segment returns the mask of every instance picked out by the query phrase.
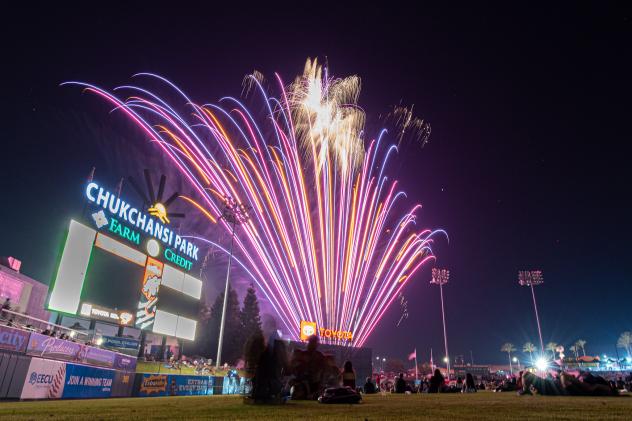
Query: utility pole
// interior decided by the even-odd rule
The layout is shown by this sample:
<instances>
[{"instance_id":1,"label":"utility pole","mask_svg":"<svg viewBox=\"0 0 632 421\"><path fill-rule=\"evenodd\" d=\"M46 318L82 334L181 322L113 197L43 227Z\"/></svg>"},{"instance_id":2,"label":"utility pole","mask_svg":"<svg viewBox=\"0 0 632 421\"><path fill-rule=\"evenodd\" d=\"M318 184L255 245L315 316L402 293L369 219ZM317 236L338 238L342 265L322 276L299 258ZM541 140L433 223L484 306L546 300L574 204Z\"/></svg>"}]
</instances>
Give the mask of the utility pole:
<instances>
[{"instance_id":1,"label":"utility pole","mask_svg":"<svg viewBox=\"0 0 632 421\"><path fill-rule=\"evenodd\" d=\"M544 348L541 329L535 294L534 287L543 283L543 278L542 271L538 270L531 271L519 271L518 275L519 279L519 284L522 286L529 286L531 290L536 320L541 348L541 356L544 356Z\"/></svg>"},{"instance_id":2,"label":"utility pole","mask_svg":"<svg viewBox=\"0 0 632 421\"><path fill-rule=\"evenodd\" d=\"M433 268L432 271L432 279L429 283L439 285L440 293L443 327L444 339L445 353L446 357L445 357L447 369L447 375L449 381L450 379L450 359L448 349L448 345L446 329L445 314L443 292L443 285L447 283L449 279L450 274L449 270Z\"/></svg>"},{"instance_id":3,"label":"utility pole","mask_svg":"<svg viewBox=\"0 0 632 421\"><path fill-rule=\"evenodd\" d=\"M232 258L236 225L241 225L247 222L250 218L249 214L251 207L243 204L239 204L232 198L228 196L224 196L224 207L221 218L223 218L231 227L231 241L226 278L221 321L216 362L216 366L218 369L221 365L221 358L225 325L225 320L228 298L229 284Z\"/></svg>"}]
</instances>

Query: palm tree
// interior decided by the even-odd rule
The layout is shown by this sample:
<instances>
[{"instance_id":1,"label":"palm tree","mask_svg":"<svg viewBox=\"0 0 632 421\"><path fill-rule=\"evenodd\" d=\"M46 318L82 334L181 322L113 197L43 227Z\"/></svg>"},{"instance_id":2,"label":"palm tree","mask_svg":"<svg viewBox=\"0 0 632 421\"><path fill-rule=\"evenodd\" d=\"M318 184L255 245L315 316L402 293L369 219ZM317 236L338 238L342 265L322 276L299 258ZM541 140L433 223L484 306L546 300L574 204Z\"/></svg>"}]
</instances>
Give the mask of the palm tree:
<instances>
[{"instance_id":1,"label":"palm tree","mask_svg":"<svg viewBox=\"0 0 632 421\"><path fill-rule=\"evenodd\" d=\"M586 341L581 339L578 339L575 344L575 345L578 349L579 350L581 348L583 356L586 356L585 349Z\"/></svg>"},{"instance_id":2,"label":"palm tree","mask_svg":"<svg viewBox=\"0 0 632 421\"><path fill-rule=\"evenodd\" d=\"M551 351L552 353L552 358L555 359L556 347L557 349L558 344L554 342L550 342L548 343L547 343L546 347L545 347L547 351Z\"/></svg>"},{"instance_id":3,"label":"palm tree","mask_svg":"<svg viewBox=\"0 0 632 421\"><path fill-rule=\"evenodd\" d=\"M511 352L515 352L517 350L516 349L512 343L506 343L500 348L501 352L507 352L508 354L510 366L510 371L513 376L513 368L512 363Z\"/></svg>"},{"instance_id":4,"label":"palm tree","mask_svg":"<svg viewBox=\"0 0 632 421\"><path fill-rule=\"evenodd\" d=\"M523 348L523 352L528 353L529 353L531 362L533 363L533 351L534 353L536 349L534 344L530 342L528 342L524 344Z\"/></svg>"},{"instance_id":5,"label":"palm tree","mask_svg":"<svg viewBox=\"0 0 632 421\"><path fill-rule=\"evenodd\" d=\"M571 346L570 345L569 350L574 353L576 361L578 357L578 351L579 347L575 344Z\"/></svg>"},{"instance_id":6,"label":"palm tree","mask_svg":"<svg viewBox=\"0 0 632 421\"><path fill-rule=\"evenodd\" d=\"M632 332L628 331L624 331L620 336L617 343L617 346L625 349L628 355L628 357L632 357Z\"/></svg>"}]
</instances>

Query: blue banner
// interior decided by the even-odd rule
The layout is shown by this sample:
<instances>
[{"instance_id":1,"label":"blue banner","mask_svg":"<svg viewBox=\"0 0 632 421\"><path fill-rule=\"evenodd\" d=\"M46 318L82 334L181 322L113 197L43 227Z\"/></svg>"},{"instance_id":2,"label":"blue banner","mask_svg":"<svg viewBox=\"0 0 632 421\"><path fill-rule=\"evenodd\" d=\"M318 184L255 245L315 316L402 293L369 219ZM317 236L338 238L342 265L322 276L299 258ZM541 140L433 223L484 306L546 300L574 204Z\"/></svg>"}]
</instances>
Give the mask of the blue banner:
<instances>
[{"instance_id":1,"label":"blue banner","mask_svg":"<svg viewBox=\"0 0 632 421\"><path fill-rule=\"evenodd\" d=\"M66 366L66 371L65 382L63 390L62 398L106 398L111 396L113 379L116 371L68 363Z\"/></svg>"},{"instance_id":2,"label":"blue banner","mask_svg":"<svg viewBox=\"0 0 632 421\"><path fill-rule=\"evenodd\" d=\"M173 396L176 395L208 395L213 394L213 382L214 378L210 376L191 376L171 375L169 381L170 385L169 390L169 394Z\"/></svg>"},{"instance_id":3,"label":"blue banner","mask_svg":"<svg viewBox=\"0 0 632 421\"><path fill-rule=\"evenodd\" d=\"M110 336L102 336L103 341L102 346L106 348L125 349L129 349L138 350L140 345L140 341L136 339Z\"/></svg>"},{"instance_id":4,"label":"blue banner","mask_svg":"<svg viewBox=\"0 0 632 421\"><path fill-rule=\"evenodd\" d=\"M150 374L143 374L139 383L137 396L167 396L190 395L213 395L214 377L210 376L172 375Z\"/></svg>"},{"instance_id":5,"label":"blue banner","mask_svg":"<svg viewBox=\"0 0 632 421\"><path fill-rule=\"evenodd\" d=\"M240 394L240 378L234 375L232 376L225 376L223 382L222 395Z\"/></svg>"}]
</instances>

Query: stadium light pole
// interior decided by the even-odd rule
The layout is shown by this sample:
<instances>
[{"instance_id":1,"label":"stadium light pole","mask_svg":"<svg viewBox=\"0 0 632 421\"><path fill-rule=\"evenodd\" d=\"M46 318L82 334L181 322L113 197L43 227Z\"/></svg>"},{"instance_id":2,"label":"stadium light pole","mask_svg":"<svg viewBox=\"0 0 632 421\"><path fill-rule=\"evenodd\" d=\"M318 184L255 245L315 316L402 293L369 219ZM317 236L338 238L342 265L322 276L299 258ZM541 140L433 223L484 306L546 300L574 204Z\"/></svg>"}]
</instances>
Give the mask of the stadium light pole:
<instances>
[{"instance_id":1,"label":"stadium light pole","mask_svg":"<svg viewBox=\"0 0 632 421\"><path fill-rule=\"evenodd\" d=\"M433 268L432 271L432 279L429 283L439 285L441 302L442 318L443 324L444 342L446 359L447 373L448 380L450 380L450 359L448 349L448 345L446 329L445 316L443 293L442 286L448 282L450 273L449 270Z\"/></svg>"},{"instance_id":2,"label":"stadium light pole","mask_svg":"<svg viewBox=\"0 0 632 421\"><path fill-rule=\"evenodd\" d=\"M227 223L231 225L231 242L227 270L223 302L222 315L221 319L216 362L216 367L220 369L221 363L221 356L224 336L225 320L227 306L229 287L229 283L235 233L235 229L236 225L241 225L247 222L250 218L249 211L250 213L251 208L250 206L238 203L232 198L232 197L226 196L224 198L224 208L221 216Z\"/></svg>"},{"instance_id":3,"label":"stadium light pole","mask_svg":"<svg viewBox=\"0 0 632 421\"><path fill-rule=\"evenodd\" d=\"M519 271L518 275L519 281L520 286L529 286L531 290L536 320L541 348L541 356L544 356L544 348L539 317L534 289L534 287L543 283L543 276L542 271L538 270L531 271Z\"/></svg>"}]
</instances>

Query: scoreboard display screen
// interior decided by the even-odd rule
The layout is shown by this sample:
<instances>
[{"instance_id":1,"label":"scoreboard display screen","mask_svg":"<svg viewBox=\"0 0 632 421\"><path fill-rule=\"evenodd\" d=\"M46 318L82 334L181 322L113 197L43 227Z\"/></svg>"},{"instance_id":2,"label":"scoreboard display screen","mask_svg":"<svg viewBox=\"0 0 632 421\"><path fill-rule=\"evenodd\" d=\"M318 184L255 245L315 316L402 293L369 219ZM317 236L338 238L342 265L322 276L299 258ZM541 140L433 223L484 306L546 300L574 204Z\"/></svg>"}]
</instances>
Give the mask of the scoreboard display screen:
<instances>
[{"instance_id":1,"label":"scoreboard display screen","mask_svg":"<svg viewBox=\"0 0 632 421\"><path fill-rule=\"evenodd\" d=\"M137 304L144 271L143 267L132 263L98 247L94 247L91 254L80 299L81 303L87 303L111 309L125 311L132 314Z\"/></svg>"},{"instance_id":2,"label":"scoreboard display screen","mask_svg":"<svg viewBox=\"0 0 632 421\"><path fill-rule=\"evenodd\" d=\"M195 339L198 306L201 295L202 282L176 266L144 253L109 234L72 220L48 303L49 310L112 322L125 326L133 326L156 333L191 340Z\"/></svg>"}]
</instances>

